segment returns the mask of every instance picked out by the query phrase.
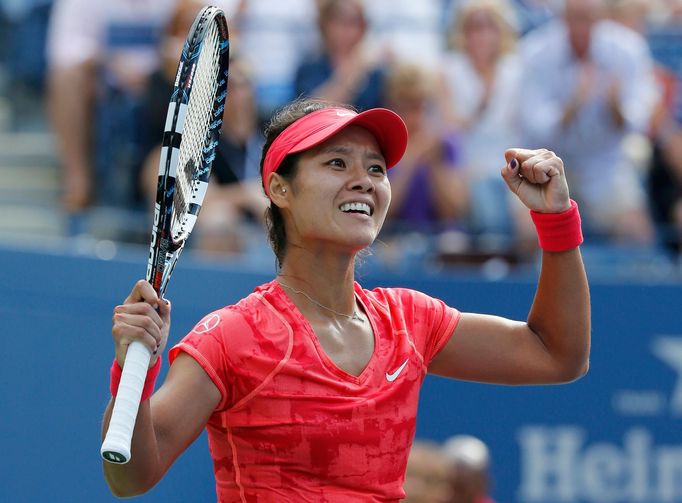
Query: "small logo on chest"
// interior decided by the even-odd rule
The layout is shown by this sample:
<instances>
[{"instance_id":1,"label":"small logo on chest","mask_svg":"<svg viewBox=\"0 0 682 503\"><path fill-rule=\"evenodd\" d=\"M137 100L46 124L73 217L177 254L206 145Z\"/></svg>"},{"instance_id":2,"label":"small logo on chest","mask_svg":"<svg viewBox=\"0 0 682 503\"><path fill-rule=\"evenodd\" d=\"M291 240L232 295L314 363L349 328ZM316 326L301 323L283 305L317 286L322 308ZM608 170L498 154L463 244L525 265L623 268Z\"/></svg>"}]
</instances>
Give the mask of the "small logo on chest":
<instances>
[{"instance_id":1,"label":"small logo on chest","mask_svg":"<svg viewBox=\"0 0 682 503\"><path fill-rule=\"evenodd\" d=\"M408 363L408 359L406 359L394 372L390 373L386 372L385 375L387 381L391 382L395 381L400 374L406 366Z\"/></svg>"}]
</instances>

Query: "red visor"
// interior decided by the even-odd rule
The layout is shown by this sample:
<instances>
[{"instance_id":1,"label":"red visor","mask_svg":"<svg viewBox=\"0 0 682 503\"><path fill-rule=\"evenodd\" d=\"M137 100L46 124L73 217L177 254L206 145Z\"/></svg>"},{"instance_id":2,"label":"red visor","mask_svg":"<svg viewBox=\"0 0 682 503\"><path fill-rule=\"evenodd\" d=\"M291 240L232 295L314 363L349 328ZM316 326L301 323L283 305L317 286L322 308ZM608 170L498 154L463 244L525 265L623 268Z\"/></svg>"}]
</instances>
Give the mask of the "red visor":
<instances>
[{"instance_id":1,"label":"red visor","mask_svg":"<svg viewBox=\"0 0 682 503\"><path fill-rule=\"evenodd\" d=\"M321 143L335 134L348 125L353 124L364 127L371 132L377 141L385 160L387 168L393 167L402 157L407 146L408 136L406 127L402 119L395 113L387 109L379 108L372 109L359 113L343 108L325 108L306 115L289 125L273 142L268 150L263 165L263 183L266 194L270 197L268 186L270 175L275 172L288 154L304 151Z\"/></svg>"}]
</instances>

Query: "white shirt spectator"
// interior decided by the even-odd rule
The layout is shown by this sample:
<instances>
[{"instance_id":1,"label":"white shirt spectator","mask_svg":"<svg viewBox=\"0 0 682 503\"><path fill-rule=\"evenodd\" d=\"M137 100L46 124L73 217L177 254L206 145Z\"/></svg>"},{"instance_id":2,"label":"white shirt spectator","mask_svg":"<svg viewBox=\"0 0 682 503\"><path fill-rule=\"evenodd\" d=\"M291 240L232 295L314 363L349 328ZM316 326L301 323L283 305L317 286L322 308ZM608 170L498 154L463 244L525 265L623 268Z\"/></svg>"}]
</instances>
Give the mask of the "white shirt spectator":
<instances>
[{"instance_id":1,"label":"white shirt spectator","mask_svg":"<svg viewBox=\"0 0 682 503\"><path fill-rule=\"evenodd\" d=\"M650 53L644 39L636 32L610 21L600 21L593 29L589 53L594 72L590 97L579 109L571 123L563 127L561 123L564 111L575 95L579 82L582 63L574 57L563 21L557 20L549 23L532 32L524 38L522 47L525 70L523 78L520 119L525 135L525 143L531 148L545 147L554 150L563 158L572 193L584 206L586 214L596 225L608 226L608 220L626 207L643 206L643 193L633 167L623 151L623 141L628 133L646 131L658 93L654 78ZM609 109L607 96L613 81L618 83L621 109L625 124L622 128L617 126Z\"/></svg>"}]
</instances>

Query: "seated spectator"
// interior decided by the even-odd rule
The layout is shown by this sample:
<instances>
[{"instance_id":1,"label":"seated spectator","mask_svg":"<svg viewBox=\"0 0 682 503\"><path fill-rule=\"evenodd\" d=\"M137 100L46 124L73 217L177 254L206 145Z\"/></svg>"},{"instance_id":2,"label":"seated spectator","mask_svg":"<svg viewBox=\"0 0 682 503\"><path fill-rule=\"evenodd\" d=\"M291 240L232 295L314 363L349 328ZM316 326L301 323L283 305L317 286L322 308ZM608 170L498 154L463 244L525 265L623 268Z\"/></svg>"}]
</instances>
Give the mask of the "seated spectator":
<instances>
[{"instance_id":1,"label":"seated spectator","mask_svg":"<svg viewBox=\"0 0 682 503\"><path fill-rule=\"evenodd\" d=\"M451 464L438 444L422 440L415 440L412 446L408 457L404 487L406 498L402 501L406 503L451 503L452 499L450 484Z\"/></svg>"},{"instance_id":2,"label":"seated spectator","mask_svg":"<svg viewBox=\"0 0 682 503\"><path fill-rule=\"evenodd\" d=\"M624 150L624 140L632 133L643 133L647 130L657 95L651 57L645 40L634 31L610 20L605 20L605 0L566 0L563 17L536 30L525 37L523 51L525 71L520 102L525 106L519 117L525 133L524 144L543 145L557 152L564 162L572 196L580 204L585 232L617 242L648 244L652 243L654 235L642 182L635 166Z\"/></svg>"},{"instance_id":3,"label":"seated spectator","mask_svg":"<svg viewBox=\"0 0 682 503\"><path fill-rule=\"evenodd\" d=\"M93 202L121 206L131 205L134 169L142 160L143 153L140 147L141 118L140 99L149 75L158 65L156 50L158 34L176 0L118 0L114 2L100 2L88 0L56 0L51 18L47 48L49 68L49 108L63 171L63 204L68 213L76 213L85 209Z\"/></svg>"},{"instance_id":4,"label":"seated spectator","mask_svg":"<svg viewBox=\"0 0 682 503\"><path fill-rule=\"evenodd\" d=\"M409 142L405 154L399 163L399 168L389 172L392 188L392 200L387 219L395 225L426 230L460 225L466 216L468 205L468 189L458 162L459 150L458 140L454 135L444 133L434 125L429 115L436 103L435 81L431 73L419 66L411 64L394 65L388 74L385 93L388 107L397 112L405 121L409 134Z\"/></svg>"},{"instance_id":5,"label":"seated spectator","mask_svg":"<svg viewBox=\"0 0 682 503\"><path fill-rule=\"evenodd\" d=\"M489 494L490 488L490 455L487 446L478 438L465 435L458 435L450 438L444 443L443 452L451 467L450 478L450 484L452 495L448 503L494 503Z\"/></svg>"},{"instance_id":6,"label":"seated spectator","mask_svg":"<svg viewBox=\"0 0 682 503\"><path fill-rule=\"evenodd\" d=\"M511 234L514 228L511 207L513 199L500 175L500 159L507 148L518 143L518 113L521 67L516 48L516 35L511 5L505 0L470 0L459 4L447 34L449 49L444 57L443 66L446 100L442 108L448 123L461 134L461 149L459 161L471 193L471 229L477 233L494 233ZM532 227L527 211L518 212L521 228ZM531 229L533 238L536 233Z\"/></svg>"},{"instance_id":7,"label":"seated spectator","mask_svg":"<svg viewBox=\"0 0 682 503\"><path fill-rule=\"evenodd\" d=\"M659 235L663 244L672 251L679 253L682 249L682 95L680 89L682 82L682 8L682 2L674 2L668 16L658 16L659 21L643 26L641 21L637 26L646 33L656 64L656 74L662 95L653 115L650 134L652 139L653 149L648 179L648 188L653 217L660 231ZM619 21L627 23L636 16L624 17L621 9ZM622 0L618 3L628 3L628 0Z\"/></svg>"},{"instance_id":8,"label":"seated spectator","mask_svg":"<svg viewBox=\"0 0 682 503\"><path fill-rule=\"evenodd\" d=\"M322 42L321 51L304 60L296 72L295 84L297 96L320 98L335 102L352 104L357 108L362 110L381 106L381 95L383 83L383 72L376 55L370 54L364 42L367 25L362 3L357 0L324 0L320 2L318 19L319 31Z\"/></svg>"},{"instance_id":9,"label":"seated spectator","mask_svg":"<svg viewBox=\"0 0 682 503\"><path fill-rule=\"evenodd\" d=\"M245 62L237 58L230 60L228 87L228 98L226 102L223 126L212 169L211 180L192 244L203 252L221 254L239 253L243 250L250 222L260 224L266 206L259 179L259 162L263 139L258 129L255 100L251 77ZM160 152L159 140L162 136L169 96L172 91L178 60L186 34L196 14L203 4L200 0L180 0L162 38L161 49L162 68L151 77L150 85L145 94L146 112L147 121L150 125L146 160L141 182L149 202L155 200Z\"/></svg>"}]
</instances>

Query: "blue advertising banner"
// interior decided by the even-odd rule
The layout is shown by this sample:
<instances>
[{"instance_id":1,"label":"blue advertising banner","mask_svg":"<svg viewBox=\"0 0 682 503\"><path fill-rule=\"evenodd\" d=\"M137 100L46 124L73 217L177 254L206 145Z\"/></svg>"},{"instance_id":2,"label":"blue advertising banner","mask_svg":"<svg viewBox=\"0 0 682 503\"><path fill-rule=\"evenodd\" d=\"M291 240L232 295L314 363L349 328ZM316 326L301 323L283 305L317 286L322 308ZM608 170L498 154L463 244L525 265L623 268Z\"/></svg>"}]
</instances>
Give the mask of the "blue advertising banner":
<instances>
[{"instance_id":1,"label":"blue advertising banner","mask_svg":"<svg viewBox=\"0 0 682 503\"><path fill-rule=\"evenodd\" d=\"M682 324L681 320L682 288L638 285L593 285L593 342L590 372L578 382L562 386L508 388L475 384L453 383L440 379L429 379L423 390L418 435L442 440L455 428L459 432L478 436L490 446L497 486L495 494L499 502L540 503L646 502L651 503L682 502ZM504 299L505 288L488 285L485 290L500 289L494 298Z\"/></svg>"},{"instance_id":2,"label":"blue advertising banner","mask_svg":"<svg viewBox=\"0 0 682 503\"><path fill-rule=\"evenodd\" d=\"M626 284L595 282L591 284L593 317L593 343L590 373L578 382L560 386L508 387L468 383L428 376L422 391L417 436L440 441L458 433L479 436L491 449L495 482L494 497L500 503L599 503L603 502L682 503L682 284ZM2 447L0 501L114 502L102 477L99 456L101 414L108 399L108 371L112 357L110 333L112 308L124 298L133 281L144 274L145 249L107 261L69 255L0 250L0 326L3 332L3 363L0 367L0 440ZM174 303L172 342L179 340L206 312L235 301L272 276L273 271L252 271L245 267L212 266L196 262L188 254L175 274L168 294ZM485 312L524 320L534 295L534 278L494 281L448 275L438 277L377 275L362 273L363 286L403 286L422 290L463 311ZM203 435L178 461L160 484L137 501L213 501L215 496L211 462Z\"/></svg>"}]
</instances>

